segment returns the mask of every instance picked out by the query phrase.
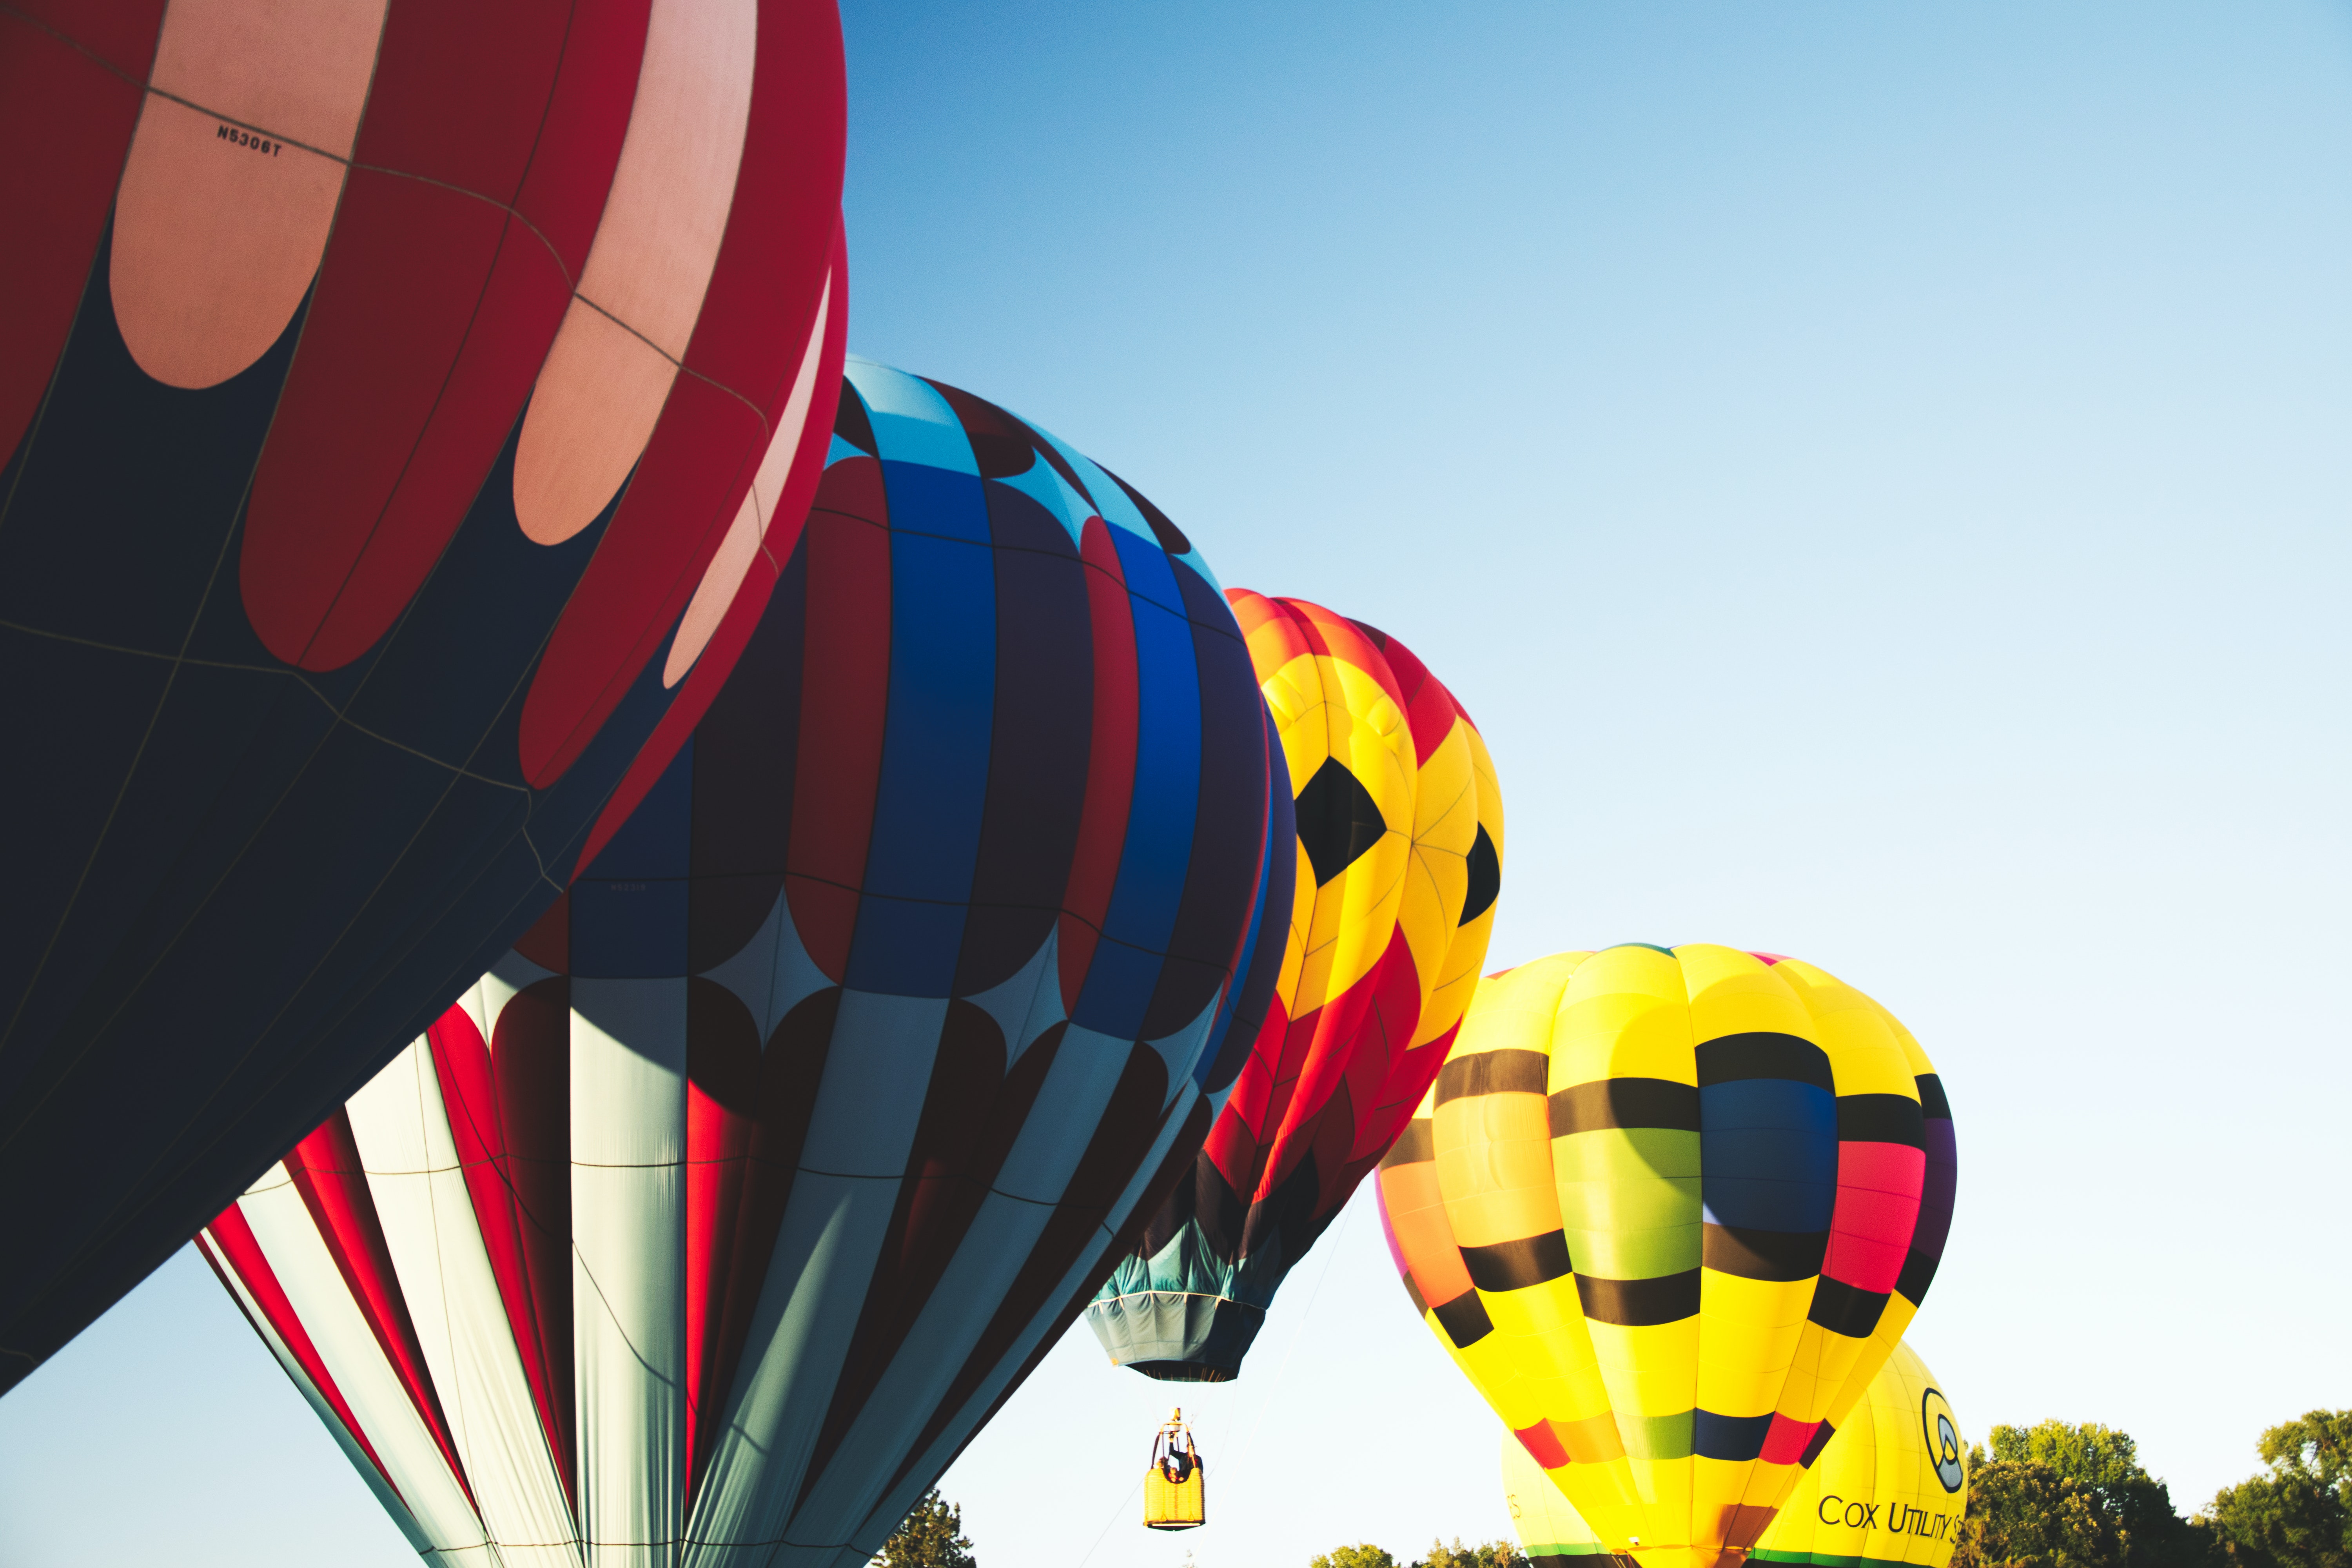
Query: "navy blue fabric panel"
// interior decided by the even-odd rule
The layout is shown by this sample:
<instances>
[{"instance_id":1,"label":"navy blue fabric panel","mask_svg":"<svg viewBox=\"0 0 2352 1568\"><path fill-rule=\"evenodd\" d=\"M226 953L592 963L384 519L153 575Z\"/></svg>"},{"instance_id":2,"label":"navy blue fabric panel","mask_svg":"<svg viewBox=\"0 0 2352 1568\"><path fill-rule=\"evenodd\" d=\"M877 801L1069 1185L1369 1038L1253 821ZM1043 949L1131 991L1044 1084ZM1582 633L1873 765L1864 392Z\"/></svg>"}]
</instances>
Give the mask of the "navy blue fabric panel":
<instances>
[{"instance_id":1,"label":"navy blue fabric panel","mask_svg":"<svg viewBox=\"0 0 2352 1568\"><path fill-rule=\"evenodd\" d=\"M1095 948L1076 1005L1072 1010L1072 1022L1122 1038L1137 1038L1142 1015L1164 962L1159 952L1140 950L1106 937Z\"/></svg>"},{"instance_id":2,"label":"navy blue fabric panel","mask_svg":"<svg viewBox=\"0 0 2352 1568\"><path fill-rule=\"evenodd\" d=\"M1770 1413L1750 1417L1727 1416L1700 1408L1694 1411L1693 1452L1699 1457L1727 1461L1755 1460L1759 1455L1773 1417Z\"/></svg>"},{"instance_id":3,"label":"navy blue fabric panel","mask_svg":"<svg viewBox=\"0 0 2352 1568\"><path fill-rule=\"evenodd\" d=\"M1068 879L1084 805L1091 737L1092 651L1085 571L1066 529L1042 504L1009 486L992 480L986 487L994 533L996 679L985 809L954 987L956 994L970 994L1002 984L1034 955L1055 928Z\"/></svg>"},{"instance_id":4,"label":"navy blue fabric panel","mask_svg":"<svg viewBox=\"0 0 2352 1568\"><path fill-rule=\"evenodd\" d=\"M695 741L691 736L597 857L582 873L584 878L610 880L684 878L689 870L695 795Z\"/></svg>"},{"instance_id":5,"label":"navy blue fabric panel","mask_svg":"<svg viewBox=\"0 0 2352 1568\"><path fill-rule=\"evenodd\" d=\"M1186 606L1174 574L1174 563L1157 543L1114 524L1107 529L1116 549L1129 589L1132 593L1173 614L1184 615Z\"/></svg>"},{"instance_id":6,"label":"navy blue fabric panel","mask_svg":"<svg viewBox=\"0 0 2352 1568\"><path fill-rule=\"evenodd\" d=\"M1834 1096L1811 1084L1772 1079L1740 1079L1700 1088L1702 1196L1706 1221L1728 1226L1798 1233L1827 1230L1834 1203L1837 1168L1836 1115Z\"/></svg>"},{"instance_id":7,"label":"navy blue fabric panel","mask_svg":"<svg viewBox=\"0 0 2352 1568\"><path fill-rule=\"evenodd\" d=\"M908 531L985 544L991 541L989 509L982 480L977 475L956 472L926 464L887 458L881 461L894 531Z\"/></svg>"},{"instance_id":8,"label":"navy blue fabric panel","mask_svg":"<svg viewBox=\"0 0 2352 1568\"><path fill-rule=\"evenodd\" d=\"M345 711L352 722L450 762L522 783L516 753L472 754L509 702L526 689L549 635L609 527L626 487L578 534L551 547L525 536L512 509L513 468L521 424L519 417L467 516L415 600L375 650L372 673L351 695Z\"/></svg>"},{"instance_id":9,"label":"navy blue fabric panel","mask_svg":"<svg viewBox=\"0 0 2352 1568\"><path fill-rule=\"evenodd\" d=\"M861 905L845 979L852 988L898 994L950 995L974 870L986 793L995 680L995 590L992 552L984 546L929 536L931 518L900 483L904 476L934 472L917 465L886 464L891 481L891 662L881 766ZM954 486L933 486L931 494L982 504L978 479L942 473ZM929 900L930 911L891 900Z\"/></svg>"},{"instance_id":10,"label":"navy blue fabric panel","mask_svg":"<svg viewBox=\"0 0 2352 1568\"><path fill-rule=\"evenodd\" d=\"M108 282L111 235L100 246L83 300L37 425L14 457L10 487L0 492L0 619L108 645L177 656L207 592L236 595L236 561L227 548L307 312L307 297L276 342L249 367L214 387L194 391L165 386L140 370L117 329Z\"/></svg>"},{"instance_id":11,"label":"navy blue fabric panel","mask_svg":"<svg viewBox=\"0 0 2352 1568\"><path fill-rule=\"evenodd\" d=\"M679 879L612 880L584 877L571 889L569 924L570 973L582 977L607 978L681 976L688 972L688 894L686 881Z\"/></svg>"}]
</instances>

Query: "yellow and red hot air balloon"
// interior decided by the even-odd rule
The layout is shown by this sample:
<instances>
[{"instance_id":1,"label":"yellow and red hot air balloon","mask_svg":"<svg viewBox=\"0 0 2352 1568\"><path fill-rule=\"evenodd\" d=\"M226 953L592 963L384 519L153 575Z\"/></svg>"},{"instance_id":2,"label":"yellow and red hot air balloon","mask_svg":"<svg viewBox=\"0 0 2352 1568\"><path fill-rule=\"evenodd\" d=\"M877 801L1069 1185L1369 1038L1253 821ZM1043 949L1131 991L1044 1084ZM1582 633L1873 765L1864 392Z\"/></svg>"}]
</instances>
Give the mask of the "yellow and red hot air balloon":
<instances>
[{"instance_id":1,"label":"yellow and red hot air balloon","mask_svg":"<svg viewBox=\"0 0 2352 1568\"><path fill-rule=\"evenodd\" d=\"M1932 1278L1948 1225L1957 1167L1950 1115L1932 1064L1903 1026L1870 998L1809 963L1722 947L1630 945L1541 960L1482 982L1447 1064L1413 1122L1383 1163L1379 1191L1393 1257L1433 1333L1613 1552L1657 1568L1706 1568L1743 1559L1893 1351Z\"/></svg>"},{"instance_id":2,"label":"yellow and red hot air balloon","mask_svg":"<svg viewBox=\"0 0 2352 1568\"><path fill-rule=\"evenodd\" d=\"M1483 964L1500 884L1504 818L1495 771L1479 731L1452 694L1400 640L1310 603L1229 591L1296 795L1296 889L1276 1001L1254 1041L1234 1040L1210 1089L1228 1092L1207 1138L1089 1308L1087 1319L1114 1362L1166 1380L1219 1382L1235 1375L1278 1286L1402 1130L1444 1060Z\"/></svg>"}]
</instances>

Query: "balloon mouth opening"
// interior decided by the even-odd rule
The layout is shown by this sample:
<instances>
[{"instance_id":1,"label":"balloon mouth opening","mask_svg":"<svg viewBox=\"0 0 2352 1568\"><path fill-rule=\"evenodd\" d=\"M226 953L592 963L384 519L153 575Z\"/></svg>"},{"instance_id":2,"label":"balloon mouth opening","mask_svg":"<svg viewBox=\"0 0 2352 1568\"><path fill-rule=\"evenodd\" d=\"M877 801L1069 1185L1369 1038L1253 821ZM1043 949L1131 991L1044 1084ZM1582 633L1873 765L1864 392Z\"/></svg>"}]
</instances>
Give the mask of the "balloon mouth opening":
<instances>
[{"instance_id":1,"label":"balloon mouth opening","mask_svg":"<svg viewBox=\"0 0 2352 1568\"><path fill-rule=\"evenodd\" d=\"M1126 1363L1133 1370L1155 1380L1169 1382L1213 1384L1233 1381L1238 1369L1173 1361L1139 1361Z\"/></svg>"}]
</instances>

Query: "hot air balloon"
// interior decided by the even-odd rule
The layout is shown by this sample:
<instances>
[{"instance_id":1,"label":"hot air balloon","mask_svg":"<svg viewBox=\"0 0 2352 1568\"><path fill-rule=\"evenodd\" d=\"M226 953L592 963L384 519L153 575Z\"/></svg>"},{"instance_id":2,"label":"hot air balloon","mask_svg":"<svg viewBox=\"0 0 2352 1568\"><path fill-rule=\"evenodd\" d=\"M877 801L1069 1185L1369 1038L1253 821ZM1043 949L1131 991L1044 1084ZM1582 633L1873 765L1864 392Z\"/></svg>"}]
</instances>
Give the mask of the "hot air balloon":
<instances>
[{"instance_id":1,"label":"hot air balloon","mask_svg":"<svg viewBox=\"0 0 2352 1568\"><path fill-rule=\"evenodd\" d=\"M1167 1380L1223 1382L1236 1374L1278 1287L1397 1137L1444 1061L1485 956L1500 882L1504 822L1498 784L1482 737L1459 703L1401 641L1311 604L1230 592L1296 788L1296 892L1276 999L1187 1180L1180 1181L1088 1310L1088 1321L1114 1363Z\"/></svg>"},{"instance_id":2,"label":"hot air balloon","mask_svg":"<svg viewBox=\"0 0 2352 1568\"><path fill-rule=\"evenodd\" d=\"M13 1384L148 1272L429 1022L525 929L666 764L742 646L822 471L846 309L838 211L845 127L840 23L829 0L664 0L622 7L259 0L57 1L0 13L0 133L22 151L0 176L0 731L11 756L9 893L0 922L0 1200L14 1216L0 1288L0 1390Z\"/></svg>"},{"instance_id":3,"label":"hot air balloon","mask_svg":"<svg viewBox=\"0 0 2352 1568\"><path fill-rule=\"evenodd\" d=\"M1935 1379L1906 1341L1896 1347L1852 1413L1801 1478L1750 1554L1750 1562L1804 1564L1813 1568L1855 1568L1856 1564L1908 1564L1915 1568L1946 1568L1953 1554L1966 1507L1966 1442ZM1503 1483L1519 1540L1532 1564L1540 1565L1604 1552L1596 1535L1515 1435L1506 1432L1501 1444Z\"/></svg>"},{"instance_id":4,"label":"hot air balloon","mask_svg":"<svg viewBox=\"0 0 2352 1568\"><path fill-rule=\"evenodd\" d=\"M1967 1444L1948 1402L1927 1367L1906 1342L1898 1345L1818 1458L1806 1471L1752 1552L1750 1561L1830 1568L1898 1563L1918 1568L1948 1568L1957 1546L1967 1504Z\"/></svg>"},{"instance_id":5,"label":"hot air balloon","mask_svg":"<svg viewBox=\"0 0 2352 1568\"><path fill-rule=\"evenodd\" d=\"M1200 555L1154 507L1088 459L976 396L853 360L816 507L734 675L663 777L569 893L460 1002L207 1228L202 1244L257 1329L417 1547L436 1561L642 1562L862 1564L1085 1305L1150 1188L1189 1162L1209 1122L1203 1100L1227 1033L1255 1034L1276 968L1291 861L1268 804L1288 795L1241 635Z\"/></svg>"},{"instance_id":6,"label":"hot air balloon","mask_svg":"<svg viewBox=\"0 0 2352 1568\"><path fill-rule=\"evenodd\" d=\"M1712 946L1630 945L1541 960L1485 979L1433 1090L1383 1163L1377 1189L1392 1254L1416 1307L1454 1359L1614 1552L1658 1568L1704 1568L1742 1560L1892 1352L1932 1279L1949 1222L1957 1167L1949 1110L1931 1063L1904 1026L1869 997L1803 962Z\"/></svg>"}]
</instances>

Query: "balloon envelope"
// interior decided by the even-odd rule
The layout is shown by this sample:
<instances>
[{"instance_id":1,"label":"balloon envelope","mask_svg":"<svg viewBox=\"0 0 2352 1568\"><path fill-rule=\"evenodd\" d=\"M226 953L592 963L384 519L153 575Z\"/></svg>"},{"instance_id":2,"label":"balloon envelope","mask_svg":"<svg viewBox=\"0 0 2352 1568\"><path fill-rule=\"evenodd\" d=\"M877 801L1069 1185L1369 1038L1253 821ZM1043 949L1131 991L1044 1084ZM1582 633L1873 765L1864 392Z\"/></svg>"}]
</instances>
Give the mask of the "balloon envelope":
<instances>
[{"instance_id":1,"label":"balloon envelope","mask_svg":"<svg viewBox=\"0 0 2352 1568\"><path fill-rule=\"evenodd\" d=\"M1209 1121L1202 1096L1227 1032L1253 1032L1268 990L1247 974L1278 961L1263 913L1288 898L1286 856L1268 854L1269 736L1240 634L1197 552L1116 478L986 402L883 367L853 361L816 508L735 674L667 773L561 903L429 1031L208 1228L204 1244L257 1329L419 1549L452 1561L641 1562L862 1564L1084 1305L1153 1183L1188 1162Z\"/></svg>"},{"instance_id":2,"label":"balloon envelope","mask_svg":"<svg viewBox=\"0 0 2352 1568\"><path fill-rule=\"evenodd\" d=\"M1571 1500L1610 1551L1664 1568L1738 1561L1891 1353L1931 1280L1948 1226L1957 1166L1949 1110L1932 1065L1907 1031L1876 1003L1811 964L1725 948L1629 946L1556 956L1486 977L1430 1097L1382 1165L1379 1186L1384 1226L1409 1294L1451 1356Z\"/></svg>"},{"instance_id":3,"label":"balloon envelope","mask_svg":"<svg viewBox=\"0 0 2352 1568\"><path fill-rule=\"evenodd\" d=\"M1296 888L1276 997L1200 1153L1088 1310L1088 1322L1114 1362L1164 1380L1222 1381L1236 1374L1276 1289L1398 1135L1440 1068L1479 976L1499 891L1504 825L1498 784L1482 738L1461 705L1400 640L1308 603L1231 592L1296 795Z\"/></svg>"},{"instance_id":4,"label":"balloon envelope","mask_svg":"<svg viewBox=\"0 0 2352 1568\"><path fill-rule=\"evenodd\" d=\"M428 1022L535 918L580 863L611 800L643 793L715 689L774 574L760 546L781 561L821 470L845 309L837 220L845 114L838 19L829 2L740 0L581 10L375 0L289 7L256 1L130 5L68 0L0 16L0 132L47 151L0 174L0 709L14 834L0 957L0 1194L14 1217L0 1287L0 1389L12 1384L129 1288Z\"/></svg>"}]
</instances>

